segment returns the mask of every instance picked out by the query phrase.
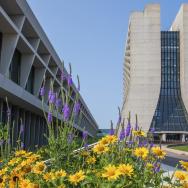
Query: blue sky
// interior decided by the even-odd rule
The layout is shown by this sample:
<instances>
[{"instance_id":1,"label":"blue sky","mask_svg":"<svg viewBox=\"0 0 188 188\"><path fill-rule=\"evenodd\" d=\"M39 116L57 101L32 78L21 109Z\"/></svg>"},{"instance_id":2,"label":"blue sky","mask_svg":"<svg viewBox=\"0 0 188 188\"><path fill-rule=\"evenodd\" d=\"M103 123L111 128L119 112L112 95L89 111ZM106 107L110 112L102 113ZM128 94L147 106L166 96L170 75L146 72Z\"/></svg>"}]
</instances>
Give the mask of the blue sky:
<instances>
[{"instance_id":1,"label":"blue sky","mask_svg":"<svg viewBox=\"0 0 188 188\"><path fill-rule=\"evenodd\" d=\"M188 3L188 0L113 0L53 0L49 1L45 0L27 0L58 54L65 62L66 67L68 67L68 63L71 62L75 79L77 74L79 74L81 82L81 93L95 119L101 128L109 128L110 119L117 123L117 115L118 117L117 107L122 105L123 83L123 67L124 49L127 31L128 22L131 11L143 10L145 5L148 3L161 3L161 18L162 30L167 30L170 26L182 2L183 3Z\"/></svg>"}]
</instances>

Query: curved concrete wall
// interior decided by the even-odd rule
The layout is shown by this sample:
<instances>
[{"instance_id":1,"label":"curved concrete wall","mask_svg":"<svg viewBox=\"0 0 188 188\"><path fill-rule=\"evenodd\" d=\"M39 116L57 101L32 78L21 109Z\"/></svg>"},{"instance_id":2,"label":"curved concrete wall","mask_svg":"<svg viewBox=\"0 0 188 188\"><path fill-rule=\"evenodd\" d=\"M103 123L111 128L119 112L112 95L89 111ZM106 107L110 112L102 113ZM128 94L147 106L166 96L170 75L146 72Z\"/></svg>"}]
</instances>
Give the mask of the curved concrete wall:
<instances>
[{"instance_id":1,"label":"curved concrete wall","mask_svg":"<svg viewBox=\"0 0 188 188\"><path fill-rule=\"evenodd\" d=\"M129 110L132 116L136 113L138 115L138 119L139 125L144 131L148 131L156 108L159 96L160 91L161 77L161 54L160 31L160 6L157 4L147 5L144 12L132 12L129 23L129 30L128 35L125 55L124 70L124 103L122 109L122 118L128 119L127 118ZM132 122L134 118L132 117Z\"/></svg>"}]
</instances>

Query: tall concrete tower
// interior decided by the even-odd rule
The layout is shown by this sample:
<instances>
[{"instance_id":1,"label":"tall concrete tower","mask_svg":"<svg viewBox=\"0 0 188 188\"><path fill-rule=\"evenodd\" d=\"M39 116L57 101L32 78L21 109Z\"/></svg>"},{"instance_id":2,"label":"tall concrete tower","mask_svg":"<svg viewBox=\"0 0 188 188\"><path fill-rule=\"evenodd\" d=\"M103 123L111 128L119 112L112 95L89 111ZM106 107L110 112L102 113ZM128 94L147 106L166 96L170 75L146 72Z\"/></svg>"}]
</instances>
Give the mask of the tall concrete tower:
<instances>
[{"instance_id":1,"label":"tall concrete tower","mask_svg":"<svg viewBox=\"0 0 188 188\"><path fill-rule=\"evenodd\" d=\"M170 141L174 140L179 141L186 141L188 133L188 116L187 112L188 108L188 5L183 4L170 30L168 31L161 31L160 22L160 5L156 4L151 4L146 6L145 10L142 12L133 12L130 17L128 35L126 45L124 67L124 95L122 111L122 117L126 118L130 110L132 114L138 114L139 125L146 132L152 127L158 135L156 138L157 140L161 134L163 141Z\"/></svg>"}]
</instances>

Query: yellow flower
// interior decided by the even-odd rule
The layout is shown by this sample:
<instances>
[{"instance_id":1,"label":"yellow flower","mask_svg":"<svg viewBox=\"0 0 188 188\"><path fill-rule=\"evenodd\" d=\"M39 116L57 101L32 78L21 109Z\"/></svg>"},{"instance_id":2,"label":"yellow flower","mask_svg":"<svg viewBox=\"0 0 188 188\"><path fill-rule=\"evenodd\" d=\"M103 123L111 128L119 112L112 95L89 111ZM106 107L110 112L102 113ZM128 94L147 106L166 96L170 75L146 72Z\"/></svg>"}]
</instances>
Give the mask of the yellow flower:
<instances>
[{"instance_id":1,"label":"yellow flower","mask_svg":"<svg viewBox=\"0 0 188 188\"><path fill-rule=\"evenodd\" d=\"M188 179L188 174L186 172L182 171L176 171L174 175L177 179L183 182L187 181Z\"/></svg>"},{"instance_id":2,"label":"yellow flower","mask_svg":"<svg viewBox=\"0 0 188 188\"><path fill-rule=\"evenodd\" d=\"M35 183L28 183L30 184L26 187L29 188L39 188L39 185Z\"/></svg>"},{"instance_id":3,"label":"yellow flower","mask_svg":"<svg viewBox=\"0 0 188 188\"><path fill-rule=\"evenodd\" d=\"M66 176L66 172L64 170L60 170L55 172L55 176L58 178L61 177L65 177Z\"/></svg>"},{"instance_id":4,"label":"yellow flower","mask_svg":"<svg viewBox=\"0 0 188 188\"><path fill-rule=\"evenodd\" d=\"M87 158L86 162L89 164L95 164L96 160L96 158L94 157L91 157Z\"/></svg>"},{"instance_id":5,"label":"yellow flower","mask_svg":"<svg viewBox=\"0 0 188 188\"><path fill-rule=\"evenodd\" d=\"M24 179L20 181L19 186L21 188L27 188L31 182L27 179Z\"/></svg>"},{"instance_id":6,"label":"yellow flower","mask_svg":"<svg viewBox=\"0 0 188 188\"><path fill-rule=\"evenodd\" d=\"M164 159L166 155L166 153L159 147L152 147L152 151L154 155L161 159Z\"/></svg>"},{"instance_id":7,"label":"yellow flower","mask_svg":"<svg viewBox=\"0 0 188 188\"><path fill-rule=\"evenodd\" d=\"M104 137L98 142L101 144L105 145L114 143L118 140L117 136L113 135L108 135Z\"/></svg>"},{"instance_id":8,"label":"yellow flower","mask_svg":"<svg viewBox=\"0 0 188 188\"><path fill-rule=\"evenodd\" d=\"M133 166L129 164L120 164L118 168L118 170L121 176L122 175L126 175L130 177L133 173Z\"/></svg>"},{"instance_id":9,"label":"yellow flower","mask_svg":"<svg viewBox=\"0 0 188 188\"><path fill-rule=\"evenodd\" d=\"M13 171L10 176L9 185L10 188L15 188L15 187L22 179L22 177L20 173Z\"/></svg>"},{"instance_id":10,"label":"yellow flower","mask_svg":"<svg viewBox=\"0 0 188 188\"><path fill-rule=\"evenodd\" d=\"M179 161L182 167L188 171L188 162L183 161Z\"/></svg>"},{"instance_id":11,"label":"yellow flower","mask_svg":"<svg viewBox=\"0 0 188 188\"><path fill-rule=\"evenodd\" d=\"M5 183L6 179L4 175L3 177L0 177L0 187L3 187L1 188L5 187Z\"/></svg>"},{"instance_id":12,"label":"yellow flower","mask_svg":"<svg viewBox=\"0 0 188 188\"><path fill-rule=\"evenodd\" d=\"M119 176L120 174L116 167L113 165L109 165L103 169L105 169L105 171L106 172L102 173L102 177L105 178L107 178L109 180L116 180Z\"/></svg>"},{"instance_id":13,"label":"yellow flower","mask_svg":"<svg viewBox=\"0 0 188 188\"><path fill-rule=\"evenodd\" d=\"M6 167L0 170L0 176L4 175L8 170L8 167Z\"/></svg>"},{"instance_id":14,"label":"yellow flower","mask_svg":"<svg viewBox=\"0 0 188 188\"><path fill-rule=\"evenodd\" d=\"M18 163L20 162L21 158L12 158L8 163L9 166L13 166Z\"/></svg>"},{"instance_id":15,"label":"yellow flower","mask_svg":"<svg viewBox=\"0 0 188 188\"><path fill-rule=\"evenodd\" d=\"M15 156L18 157L25 156L26 153L28 153L24 150L20 150L15 152Z\"/></svg>"},{"instance_id":16,"label":"yellow flower","mask_svg":"<svg viewBox=\"0 0 188 188\"><path fill-rule=\"evenodd\" d=\"M34 169L32 169L34 173L38 174L42 174L46 167L47 166L43 163L45 162L37 162L33 168Z\"/></svg>"},{"instance_id":17,"label":"yellow flower","mask_svg":"<svg viewBox=\"0 0 188 188\"><path fill-rule=\"evenodd\" d=\"M138 147L140 148L136 148L134 151L135 156L139 157L143 159L146 159L148 155L149 152L147 148L145 147Z\"/></svg>"},{"instance_id":18,"label":"yellow flower","mask_svg":"<svg viewBox=\"0 0 188 188\"><path fill-rule=\"evenodd\" d=\"M100 144L95 145L92 150L93 150L94 153L100 154L105 153L109 151L109 148L108 147L104 145L99 143Z\"/></svg>"},{"instance_id":19,"label":"yellow flower","mask_svg":"<svg viewBox=\"0 0 188 188\"><path fill-rule=\"evenodd\" d=\"M146 168L150 168L149 169L153 168L153 164L149 163L147 163L146 166Z\"/></svg>"},{"instance_id":20,"label":"yellow flower","mask_svg":"<svg viewBox=\"0 0 188 188\"><path fill-rule=\"evenodd\" d=\"M90 155L91 154L87 151L82 151L81 154L81 156L86 157Z\"/></svg>"},{"instance_id":21,"label":"yellow flower","mask_svg":"<svg viewBox=\"0 0 188 188\"><path fill-rule=\"evenodd\" d=\"M144 131L140 130L136 131L134 130L132 131L135 136L141 137L145 137L146 135L146 133Z\"/></svg>"},{"instance_id":22,"label":"yellow flower","mask_svg":"<svg viewBox=\"0 0 188 188\"><path fill-rule=\"evenodd\" d=\"M66 188L65 185L61 185L59 186L57 187L59 188Z\"/></svg>"},{"instance_id":23,"label":"yellow flower","mask_svg":"<svg viewBox=\"0 0 188 188\"><path fill-rule=\"evenodd\" d=\"M55 174L52 172L47 172L49 173L45 173L43 176L43 177L46 181L50 181L56 179Z\"/></svg>"},{"instance_id":24,"label":"yellow flower","mask_svg":"<svg viewBox=\"0 0 188 188\"><path fill-rule=\"evenodd\" d=\"M81 169L80 171L74 174L69 176L69 180L71 183L72 184L76 185L80 182L85 179L85 176L83 171Z\"/></svg>"}]
</instances>

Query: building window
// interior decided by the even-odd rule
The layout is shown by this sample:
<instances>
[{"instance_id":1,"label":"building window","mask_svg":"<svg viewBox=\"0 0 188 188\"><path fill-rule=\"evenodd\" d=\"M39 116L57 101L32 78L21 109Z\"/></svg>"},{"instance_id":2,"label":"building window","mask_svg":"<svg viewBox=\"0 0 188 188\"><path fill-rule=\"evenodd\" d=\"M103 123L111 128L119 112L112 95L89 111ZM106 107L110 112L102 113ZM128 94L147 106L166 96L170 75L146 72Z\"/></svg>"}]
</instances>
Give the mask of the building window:
<instances>
[{"instance_id":1,"label":"building window","mask_svg":"<svg viewBox=\"0 0 188 188\"><path fill-rule=\"evenodd\" d=\"M34 66L32 66L28 79L26 87L26 90L32 94L34 93L34 82L35 74L35 70Z\"/></svg>"},{"instance_id":2,"label":"building window","mask_svg":"<svg viewBox=\"0 0 188 188\"><path fill-rule=\"evenodd\" d=\"M188 115L184 105L181 97L180 82L180 62L179 39L179 32L175 31L162 31L161 34L161 87L160 94L157 107L152 122L151 126L155 128L156 131L188 131Z\"/></svg>"},{"instance_id":3,"label":"building window","mask_svg":"<svg viewBox=\"0 0 188 188\"><path fill-rule=\"evenodd\" d=\"M9 72L9 78L14 82L18 84L20 84L20 80L21 64L21 53L16 49L13 56L12 61L10 65Z\"/></svg>"},{"instance_id":4,"label":"building window","mask_svg":"<svg viewBox=\"0 0 188 188\"><path fill-rule=\"evenodd\" d=\"M3 36L1 32L0 33L0 60L1 62L1 57L2 45L2 40Z\"/></svg>"}]
</instances>

